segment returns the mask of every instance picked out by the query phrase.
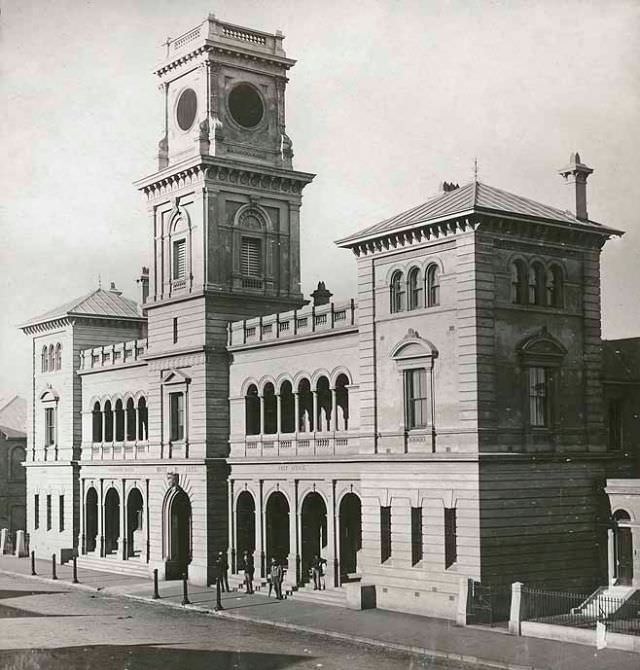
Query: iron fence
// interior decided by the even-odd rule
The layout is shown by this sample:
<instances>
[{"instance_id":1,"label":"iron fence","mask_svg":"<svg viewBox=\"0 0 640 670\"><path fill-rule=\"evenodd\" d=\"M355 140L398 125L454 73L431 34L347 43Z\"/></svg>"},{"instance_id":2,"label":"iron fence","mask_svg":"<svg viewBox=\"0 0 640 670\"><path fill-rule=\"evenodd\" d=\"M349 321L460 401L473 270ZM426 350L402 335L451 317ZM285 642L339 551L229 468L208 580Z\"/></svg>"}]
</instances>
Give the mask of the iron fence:
<instances>
[{"instance_id":1,"label":"iron fence","mask_svg":"<svg viewBox=\"0 0 640 670\"><path fill-rule=\"evenodd\" d=\"M552 591L523 587L522 592L522 621L529 621L582 628L595 628L597 621L605 623L609 631L640 636L640 592L637 591L628 599L605 595L601 590L591 594Z\"/></svg>"},{"instance_id":2,"label":"iron fence","mask_svg":"<svg viewBox=\"0 0 640 670\"><path fill-rule=\"evenodd\" d=\"M467 620L469 624L484 624L492 626L509 621L511 598L511 585L487 585L473 581L470 586L470 593L469 610Z\"/></svg>"}]
</instances>

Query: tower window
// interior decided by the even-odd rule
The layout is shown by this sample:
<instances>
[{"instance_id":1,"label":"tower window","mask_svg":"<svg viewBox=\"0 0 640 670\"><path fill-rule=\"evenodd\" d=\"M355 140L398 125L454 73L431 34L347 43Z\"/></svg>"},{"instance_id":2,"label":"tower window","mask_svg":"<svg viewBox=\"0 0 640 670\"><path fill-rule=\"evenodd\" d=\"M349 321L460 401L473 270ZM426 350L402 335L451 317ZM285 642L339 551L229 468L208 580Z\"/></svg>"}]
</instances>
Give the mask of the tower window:
<instances>
[{"instance_id":1,"label":"tower window","mask_svg":"<svg viewBox=\"0 0 640 670\"><path fill-rule=\"evenodd\" d=\"M263 273L262 270L262 249L261 240L257 238L246 237L242 237L240 262L241 266L241 273L243 276L256 277L261 277Z\"/></svg>"},{"instance_id":2,"label":"tower window","mask_svg":"<svg viewBox=\"0 0 640 670\"><path fill-rule=\"evenodd\" d=\"M552 265L547 275L547 305L549 306L558 308L563 306L563 274L561 268L557 265Z\"/></svg>"},{"instance_id":3,"label":"tower window","mask_svg":"<svg viewBox=\"0 0 640 670\"><path fill-rule=\"evenodd\" d=\"M40 497L39 494L34 494L34 529L38 529L40 524L40 509L39 505L40 501Z\"/></svg>"},{"instance_id":4,"label":"tower window","mask_svg":"<svg viewBox=\"0 0 640 670\"><path fill-rule=\"evenodd\" d=\"M173 320L173 342L175 345L178 341L178 317L174 317Z\"/></svg>"},{"instance_id":5,"label":"tower window","mask_svg":"<svg viewBox=\"0 0 640 670\"><path fill-rule=\"evenodd\" d=\"M527 304L527 268L522 260L516 260L511 266L511 279L512 283L511 300L513 304Z\"/></svg>"},{"instance_id":6,"label":"tower window","mask_svg":"<svg viewBox=\"0 0 640 670\"><path fill-rule=\"evenodd\" d=\"M545 270L541 263L536 262L531 265L529 280L529 303L533 305L538 305L540 306L545 304L546 278Z\"/></svg>"},{"instance_id":7,"label":"tower window","mask_svg":"<svg viewBox=\"0 0 640 670\"><path fill-rule=\"evenodd\" d=\"M550 370L543 367L528 367L529 385L529 413L530 425L536 427L545 427L549 425L549 410Z\"/></svg>"},{"instance_id":8,"label":"tower window","mask_svg":"<svg viewBox=\"0 0 640 670\"><path fill-rule=\"evenodd\" d=\"M45 408L45 446L50 446L55 444L56 422L56 409L52 407L47 407L49 408Z\"/></svg>"},{"instance_id":9,"label":"tower window","mask_svg":"<svg viewBox=\"0 0 640 670\"><path fill-rule=\"evenodd\" d=\"M423 307L423 288L420 276L420 272L419 268L412 268L408 275L408 309L411 310Z\"/></svg>"},{"instance_id":10,"label":"tower window","mask_svg":"<svg viewBox=\"0 0 640 670\"><path fill-rule=\"evenodd\" d=\"M172 441L179 441L184 440L184 395L181 391L177 393L170 393L170 435Z\"/></svg>"},{"instance_id":11,"label":"tower window","mask_svg":"<svg viewBox=\"0 0 640 670\"><path fill-rule=\"evenodd\" d=\"M182 239L173 242L173 254L172 275L174 280L182 279L185 278L186 272L186 240Z\"/></svg>"},{"instance_id":12,"label":"tower window","mask_svg":"<svg viewBox=\"0 0 640 670\"><path fill-rule=\"evenodd\" d=\"M51 530L52 526L52 509L51 505L52 505L51 495L46 495L46 530Z\"/></svg>"},{"instance_id":13,"label":"tower window","mask_svg":"<svg viewBox=\"0 0 640 670\"><path fill-rule=\"evenodd\" d=\"M380 510L381 538L380 537L381 557L381 563L383 563L391 557L392 546L391 527L391 506L382 506Z\"/></svg>"},{"instance_id":14,"label":"tower window","mask_svg":"<svg viewBox=\"0 0 640 670\"><path fill-rule=\"evenodd\" d=\"M423 368L405 370L405 420L407 429L421 428L427 426L427 385L426 370Z\"/></svg>"},{"instance_id":15,"label":"tower window","mask_svg":"<svg viewBox=\"0 0 640 670\"><path fill-rule=\"evenodd\" d=\"M65 526L64 519L64 495L59 495L59 530L60 532L64 531Z\"/></svg>"}]
</instances>

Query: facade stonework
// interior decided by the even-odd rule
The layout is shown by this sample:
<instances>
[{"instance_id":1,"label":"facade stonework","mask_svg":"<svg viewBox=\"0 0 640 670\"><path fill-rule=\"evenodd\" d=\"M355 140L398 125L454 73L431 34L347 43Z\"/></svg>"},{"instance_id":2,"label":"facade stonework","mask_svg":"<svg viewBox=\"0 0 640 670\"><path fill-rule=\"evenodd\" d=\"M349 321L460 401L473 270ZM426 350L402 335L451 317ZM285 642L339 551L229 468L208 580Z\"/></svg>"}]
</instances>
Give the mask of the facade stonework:
<instances>
[{"instance_id":1,"label":"facade stonework","mask_svg":"<svg viewBox=\"0 0 640 670\"><path fill-rule=\"evenodd\" d=\"M338 589L353 581L374 588L378 607L455 618L462 584L470 579L499 587L515 581L586 589L606 580L608 513L605 478L628 471L631 456L607 444L601 358L599 253L615 229L548 207L476 182L447 188L432 201L337 242L354 253L357 270L356 299L331 303L324 285L306 302L300 291L301 191L315 176L292 169L292 144L285 127L285 89L292 62L282 50L282 37L209 19L167 44L167 57L158 70L165 114L156 172L136 183L148 205L151 265L141 276L141 305L126 300L115 288L99 290L22 326L33 339L33 383L27 456L28 531L37 554L78 555L84 565L147 576L154 567L165 580L187 575L196 584L212 583L218 552L227 552L232 573L241 573L243 552L252 552L258 577L265 578L271 558L286 564L285 586L293 592L307 581L315 555L327 560L327 587ZM61 363L49 367L49 346L61 345ZM573 155L568 172L589 170Z\"/></svg>"}]
</instances>

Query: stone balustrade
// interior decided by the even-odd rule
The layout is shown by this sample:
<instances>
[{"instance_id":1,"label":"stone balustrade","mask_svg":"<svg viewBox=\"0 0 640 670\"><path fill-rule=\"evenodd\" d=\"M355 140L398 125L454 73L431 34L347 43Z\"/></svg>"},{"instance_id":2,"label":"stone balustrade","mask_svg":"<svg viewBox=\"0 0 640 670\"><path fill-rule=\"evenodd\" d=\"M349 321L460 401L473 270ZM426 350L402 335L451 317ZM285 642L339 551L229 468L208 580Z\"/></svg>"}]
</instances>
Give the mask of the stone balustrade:
<instances>
[{"instance_id":1,"label":"stone balustrade","mask_svg":"<svg viewBox=\"0 0 640 670\"><path fill-rule=\"evenodd\" d=\"M345 330L357 327L358 319L356 303L352 300L341 303L330 303L320 306L308 306L301 309L244 320L230 323L228 329L228 343L229 347L246 345L266 341L284 339L291 339L326 333L331 333L337 330Z\"/></svg>"},{"instance_id":2,"label":"stone balustrade","mask_svg":"<svg viewBox=\"0 0 640 670\"><path fill-rule=\"evenodd\" d=\"M148 344L147 339L140 339L130 341L96 347L80 351L80 371L111 367L131 363L140 360L146 352Z\"/></svg>"},{"instance_id":3,"label":"stone balustrade","mask_svg":"<svg viewBox=\"0 0 640 670\"><path fill-rule=\"evenodd\" d=\"M230 457L262 458L295 456L316 457L341 455L358 453L359 439L354 435L345 432L341 433L300 433L246 436L243 440L230 440L231 451Z\"/></svg>"}]
</instances>

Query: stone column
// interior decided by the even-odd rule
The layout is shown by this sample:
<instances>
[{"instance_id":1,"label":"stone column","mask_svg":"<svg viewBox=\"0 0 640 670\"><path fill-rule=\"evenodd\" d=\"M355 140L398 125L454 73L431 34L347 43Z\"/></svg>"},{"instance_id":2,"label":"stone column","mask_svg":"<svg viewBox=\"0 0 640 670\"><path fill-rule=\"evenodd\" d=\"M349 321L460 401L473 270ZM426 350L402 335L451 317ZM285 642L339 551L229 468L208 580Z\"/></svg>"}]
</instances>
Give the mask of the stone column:
<instances>
[{"instance_id":1,"label":"stone column","mask_svg":"<svg viewBox=\"0 0 640 670\"><path fill-rule=\"evenodd\" d=\"M81 528L81 553L86 555L86 511L85 488L85 481L84 477L81 481L81 502L80 506Z\"/></svg>"},{"instance_id":2,"label":"stone column","mask_svg":"<svg viewBox=\"0 0 640 670\"><path fill-rule=\"evenodd\" d=\"M263 526L264 516L263 493L263 481L259 480L258 497L256 502L255 529L254 567L256 572L261 578L265 578L264 561Z\"/></svg>"},{"instance_id":3,"label":"stone column","mask_svg":"<svg viewBox=\"0 0 640 670\"><path fill-rule=\"evenodd\" d=\"M296 438L299 431L300 422L299 409L299 393L296 391L294 391L294 406L295 422L294 431L296 434Z\"/></svg>"},{"instance_id":4,"label":"stone column","mask_svg":"<svg viewBox=\"0 0 640 670\"><path fill-rule=\"evenodd\" d=\"M336 391L335 387L332 387L331 390L332 401L330 421L330 427L331 431L335 433L338 428L337 421L337 398Z\"/></svg>"},{"instance_id":5,"label":"stone column","mask_svg":"<svg viewBox=\"0 0 640 670\"><path fill-rule=\"evenodd\" d=\"M146 523L145 521L146 529L146 562L149 563L150 559L150 530L149 491L149 479L146 479L146 496L145 501Z\"/></svg>"},{"instance_id":6,"label":"stone column","mask_svg":"<svg viewBox=\"0 0 640 670\"><path fill-rule=\"evenodd\" d=\"M229 526L228 530L229 534L228 547L228 560L232 575L237 572L236 565L236 551L235 540L236 518L234 500L234 480L230 479L228 482L228 522Z\"/></svg>"},{"instance_id":7,"label":"stone column","mask_svg":"<svg viewBox=\"0 0 640 670\"><path fill-rule=\"evenodd\" d=\"M120 542L119 546L121 549L121 556L122 560L127 560L128 556L127 541L128 530L127 525L127 517L126 490L126 479L121 479L122 493L122 500L120 508Z\"/></svg>"},{"instance_id":8,"label":"stone column","mask_svg":"<svg viewBox=\"0 0 640 670\"><path fill-rule=\"evenodd\" d=\"M100 481L100 491L99 510L98 519L99 547L99 556L104 558L105 554L105 548L104 525L104 481L102 478Z\"/></svg>"},{"instance_id":9,"label":"stone column","mask_svg":"<svg viewBox=\"0 0 640 670\"><path fill-rule=\"evenodd\" d=\"M264 434L265 421L264 400L264 396L260 394L259 398L260 404L260 432L261 438Z\"/></svg>"},{"instance_id":10,"label":"stone column","mask_svg":"<svg viewBox=\"0 0 640 670\"><path fill-rule=\"evenodd\" d=\"M608 538L608 582L611 587L614 583L616 575L615 554L615 533L613 529L609 528L607 532Z\"/></svg>"},{"instance_id":11,"label":"stone column","mask_svg":"<svg viewBox=\"0 0 640 670\"><path fill-rule=\"evenodd\" d=\"M298 539L297 516L297 510L298 506L297 499L297 480L295 481L291 498L293 503L289 512L289 552L287 558L288 567L287 576L287 582L290 589L297 585L297 568L298 558L297 547Z\"/></svg>"},{"instance_id":12,"label":"stone column","mask_svg":"<svg viewBox=\"0 0 640 670\"><path fill-rule=\"evenodd\" d=\"M311 432L317 432L318 414L318 402L317 391L312 391L313 397L313 413L312 424L310 427Z\"/></svg>"},{"instance_id":13,"label":"stone column","mask_svg":"<svg viewBox=\"0 0 640 670\"><path fill-rule=\"evenodd\" d=\"M331 490L329 498L329 505L327 511L327 556L325 557L327 561L325 581L332 583L335 587L339 586L339 575L337 572L338 559L337 561L336 530L337 526L336 515L335 484L335 480L331 480Z\"/></svg>"},{"instance_id":14,"label":"stone column","mask_svg":"<svg viewBox=\"0 0 640 670\"><path fill-rule=\"evenodd\" d=\"M521 635L522 598L522 588L523 584L519 582L512 583L511 607L510 609L509 632L514 635Z\"/></svg>"},{"instance_id":15,"label":"stone column","mask_svg":"<svg viewBox=\"0 0 640 670\"><path fill-rule=\"evenodd\" d=\"M277 407L277 431L278 437L282 431L282 410L281 395L276 393Z\"/></svg>"},{"instance_id":16,"label":"stone column","mask_svg":"<svg viewBox=\"0 0 640 670\"><path fill-rule=\"evenodd\" d=\"M299 586L303 584L303 577L301 567L301 553L302 529L301 508L298 504L299 479L294 480L295 492L295 503L296 529L295 561L296 581L296 585Z\"/></svg>"}]
</instances>

